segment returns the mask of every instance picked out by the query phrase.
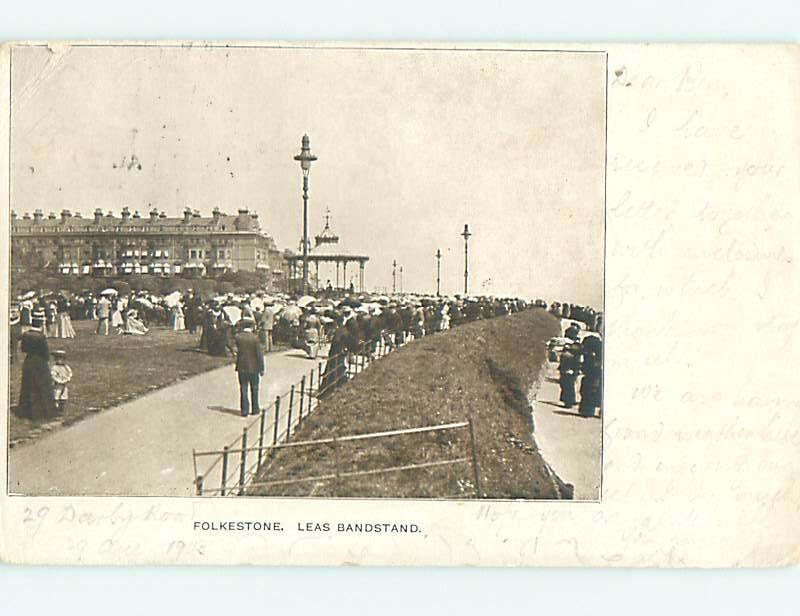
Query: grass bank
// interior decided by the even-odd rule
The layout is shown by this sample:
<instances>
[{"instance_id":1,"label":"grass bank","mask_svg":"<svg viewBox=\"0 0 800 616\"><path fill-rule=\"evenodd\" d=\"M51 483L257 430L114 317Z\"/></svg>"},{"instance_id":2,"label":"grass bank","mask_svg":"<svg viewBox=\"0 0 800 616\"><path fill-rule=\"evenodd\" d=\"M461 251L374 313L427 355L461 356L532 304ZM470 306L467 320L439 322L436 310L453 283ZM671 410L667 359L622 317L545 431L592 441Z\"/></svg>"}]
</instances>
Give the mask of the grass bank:
<instances>
[{"instance_id":1,"label":"grass bank","mask_svg":"<svg viewBox=\"0 0 800 616\"><path fill-rule=\"evenodd\" d=\"M317 413L305 420L292 440L308 440L461 421L471 418L474 424L479 474L484 498L558 499L557 492L531 437L532 426L527 394L545 359L545 342L560 331L558 320L543 310L532 310L505 317L468 324L448 332L418 340L381 360L325 400ZM272 481L430 462L470 456L469 435L464 430L389 437L382 439L278 450L254 482ZM468 464L310 482L251 487L250 494L277 496L452 498L475 496L471 468Z\"/></svg>"}]
</instances>

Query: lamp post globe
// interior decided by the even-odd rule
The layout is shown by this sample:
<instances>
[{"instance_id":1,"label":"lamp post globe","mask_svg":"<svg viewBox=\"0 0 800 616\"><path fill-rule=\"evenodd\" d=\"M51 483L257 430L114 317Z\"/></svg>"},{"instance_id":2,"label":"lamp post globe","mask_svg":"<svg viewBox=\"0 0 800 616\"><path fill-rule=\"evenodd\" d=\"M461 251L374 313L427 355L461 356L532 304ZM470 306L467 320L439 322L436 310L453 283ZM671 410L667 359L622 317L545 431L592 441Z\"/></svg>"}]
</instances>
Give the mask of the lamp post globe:
<instances>
[{"instance_id":1,"label":"lamp post globe","mask_svg":"<svg viewBox=\"0 0 800 616\"><path fill-rule=\"evenodd\" d=\"M294 160L300 162L303 178L303 276L302 291L303 295L307 294L308 284L308 178L312 162L317 160L316 156L312 154L310 147L310 140L307 134L302 137L301 146L301 151L298 155L294 156Z\"/></svg>"}]
</instances>

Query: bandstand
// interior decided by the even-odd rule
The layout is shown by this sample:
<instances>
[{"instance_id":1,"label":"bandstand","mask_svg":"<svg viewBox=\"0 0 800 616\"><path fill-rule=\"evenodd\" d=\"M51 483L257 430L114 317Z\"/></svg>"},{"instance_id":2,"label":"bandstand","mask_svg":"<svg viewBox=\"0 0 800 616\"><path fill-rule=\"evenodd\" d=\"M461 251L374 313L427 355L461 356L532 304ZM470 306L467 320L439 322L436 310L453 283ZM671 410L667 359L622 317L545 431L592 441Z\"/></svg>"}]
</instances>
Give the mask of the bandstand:
<instances>
[{"instance_id":1,"label":"bandstand","mask_svg":"<svg viewBox=\"0 0 800 616\"><path fill-rule=\"evenodd\" d=\"M327 209L324 230L314 238L314 245L309 248L308 255L309 269L313 266L313 287L318 290L324 290L327 286L329 281L332 288L338 291L347 290L349 286L348 279L348 264L352 267L358 265L358 273L357 282L352 283L358 292L365 292L365 264L369 260L369 256L351 250L341 244L339 236L332 231L330 224L330 211ZM295 282L302 279L303 261L302 254L289 256L290 278ZM335 266L335 274L332 279L321 280L320 275L321 264L322 268Z\"/></svg>"}]
</instances>

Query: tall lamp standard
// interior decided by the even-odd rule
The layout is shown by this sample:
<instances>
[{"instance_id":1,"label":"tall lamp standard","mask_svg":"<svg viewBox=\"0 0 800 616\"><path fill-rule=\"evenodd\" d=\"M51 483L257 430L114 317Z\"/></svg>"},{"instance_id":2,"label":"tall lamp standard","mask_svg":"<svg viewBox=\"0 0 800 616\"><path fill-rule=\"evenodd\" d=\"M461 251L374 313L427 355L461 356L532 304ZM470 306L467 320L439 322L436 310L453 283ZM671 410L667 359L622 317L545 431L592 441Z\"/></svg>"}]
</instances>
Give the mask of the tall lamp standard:
<instances>
[{"instance_id":1,"label":"tall lamp standard","mask_svg":"<svg viewBox=\"0 0 800 616\"><path fill-rule=\"evenodd\" d=\"M400 277L400 292L402 295L403 291L403 266L401 265L399 269Z\"/></svg>"},{"instance_id":2,"label":"tall lamp standard","mask_svg":"<svg viewBox=\"0 0 800 616\"><path fill-rule=\"evenodd\" d=\"M436 290L436 294L438 298L440 295L440 273L441 259L442 255L440 249L437 249L436 253L437 263L437 267Z\"/></svg>"},{"instance_id":3,"label":"tall lamp standard","mask_svg":"<svg viewBox=\"0 0 800 616\"><path fill-rule=\"evenodd\" d=\"M464 294L468 296L468 241L472 234L470 232L467 224L465 224L463 233L460 235L464 238L465 244L465 258L464 281Z\"/></svg>"},{"instance_id":4,"label":"tall lamp standard","mask_svg":"<svg viewBox=\"0 0 800 616\"><path fill-rule=\"evenodd\" d=\"M393 260L392 267L393 265L392 276L392 293L395 294L396 292L396 271L397 265L396 260Z\"/></svg>"},{"instance_id":5,"label":"tall lamp standard","mask_svg":"<svg viewBox=\"0 0 800 616\"><path fill-rule=\"evenodd\" d=\"M308 285L308 179L311 163L318 158L311 153L310 146L310 141L307 134L302 137L300 154L294 156L294 160L300 162L303 178L303 275L302 294L306 296Z\"/></svg>"}]
</instances>

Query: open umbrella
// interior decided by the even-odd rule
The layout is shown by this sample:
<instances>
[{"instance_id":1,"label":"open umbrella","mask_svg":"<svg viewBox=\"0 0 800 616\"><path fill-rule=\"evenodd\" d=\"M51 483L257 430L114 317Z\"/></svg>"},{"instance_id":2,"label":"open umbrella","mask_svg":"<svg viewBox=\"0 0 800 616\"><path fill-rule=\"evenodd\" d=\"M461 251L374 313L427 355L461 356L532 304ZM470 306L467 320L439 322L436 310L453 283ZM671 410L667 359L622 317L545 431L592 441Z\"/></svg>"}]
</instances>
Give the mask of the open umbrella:
<instances>
[{"instance_id":1,"label":"open umbrella","mask_svg":"<svg viewBox=\"0 0 800 616\"><path fill-rule=\"evenodd\" d=\"M101 295L117 295L118 291L115 289L111 288L107 288L101 292Z\"/></svg>"},{"instance_id":2,"label":"open umbrella","mask_svg":"<svg viewBox=\"0 0 800 616\"><path fill-rule=\"evenodd\" d=\"M226 313L230 320L232 324L236 324L241 318L242 312L240 308L233 305L223 306L222 310Z\"/></svg>"},{"instance_id":3,"label":"open umbrella","mask_svg":"<svg viewBox=\"0 0 800 616\"><path fill-rule=\"evenodd\" d=\"M301 307L302 308L304 308L317 300L313 297L312 296L306 295L297 300L297 305Z\"/></svg>"},{"instance_id":4,"label":"open umbrella","mask_svg":"<svg viewBox=\"0 0 800 616\"><path fill-rule=\"evenodd\" d=\"M300 318L302 315L302 308L297 305L288 305L281 310L280 314L280 318L286 321L290 322Z\"/></svg>"},{"instance_id":5,"label":"open umbrella","mask_svg":"<svg viewBox=\"0 0 800 616\"><path fill-rule=\"evenodd\" d=\"M178 304L180 300L181 296L181 292L176 290L169 294L164 297L164 302L168 307L172 308Z\"/></svg>"}]
</instances>

